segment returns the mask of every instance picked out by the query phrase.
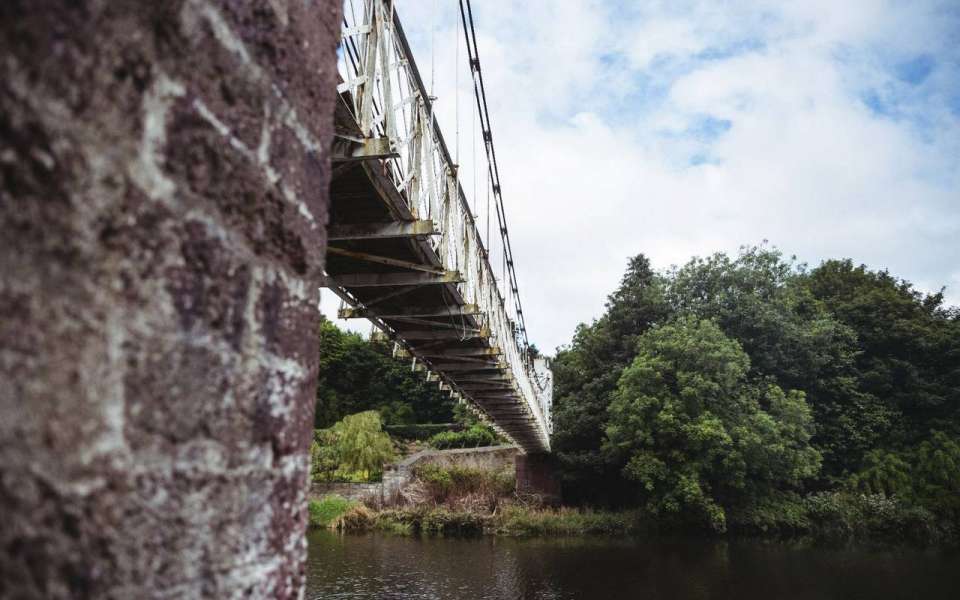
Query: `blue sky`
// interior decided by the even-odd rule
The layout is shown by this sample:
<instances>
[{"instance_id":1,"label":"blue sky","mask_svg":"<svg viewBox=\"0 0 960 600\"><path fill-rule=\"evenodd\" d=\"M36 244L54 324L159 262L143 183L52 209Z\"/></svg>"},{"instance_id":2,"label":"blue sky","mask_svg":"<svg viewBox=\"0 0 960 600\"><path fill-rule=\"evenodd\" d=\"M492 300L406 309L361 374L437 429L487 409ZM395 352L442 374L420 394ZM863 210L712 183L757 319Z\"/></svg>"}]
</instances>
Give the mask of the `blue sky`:
<instances>
[{"instance_id":1,"label":"blue sky","mask_svg":"<svg viewBox=\"0 0 960 600\"><path fill-rule=\"evenodd\" d=\"M605 297L616 285L629 256L643 251L661 269L701 255L767 241L812 266L829 257L848 257L906 278L925 291L947 286L948 300L960 305L960 2L803 1L631 2L474 0L475 19L522 298L532 341L548 351L569 340L576 324L601 315ZM465 188L471 193L471 89L462 46L457 52L457 0L399 0L398 9L425 80L434 79L438 114L449 142L458 117ZM457 89L456 58L462 63Z\"/></svg>"}]
</instances>

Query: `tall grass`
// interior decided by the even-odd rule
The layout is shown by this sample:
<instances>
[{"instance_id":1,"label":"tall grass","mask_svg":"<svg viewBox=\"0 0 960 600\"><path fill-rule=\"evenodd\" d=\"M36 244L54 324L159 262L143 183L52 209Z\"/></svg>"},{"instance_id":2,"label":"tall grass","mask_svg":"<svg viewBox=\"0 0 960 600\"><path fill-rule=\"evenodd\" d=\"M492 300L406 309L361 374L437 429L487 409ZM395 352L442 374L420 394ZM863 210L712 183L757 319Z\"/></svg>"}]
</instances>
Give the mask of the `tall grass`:
<instances>
[{"instance_id":1,"label":"tall grass","mask_svg":"<svg viewBox=\"0 0 960 600\"><path fill-rule=\"evenodd\" d=\"M519 506L508 506L497 516L493 525L494 534L511 536L566 536L596 534L617 535L633 533L637 531L639 522L638 515L630 512L613 512L566 508L555 509L543 508L530 508Z\"/></svg>"},{"instance_id":2,"label":"tall grass","mask_svg":"<svg viewBox=\"0 0 960 600\"><path fill-rule=\"evenodd\" d=\"M357 503L337 495L328 495L316 500L310 500L308 504L309 518L310 526L314 527L327 528L335 527L338 520L345 514L358 505Z\"/></svg>"}]
</instances>

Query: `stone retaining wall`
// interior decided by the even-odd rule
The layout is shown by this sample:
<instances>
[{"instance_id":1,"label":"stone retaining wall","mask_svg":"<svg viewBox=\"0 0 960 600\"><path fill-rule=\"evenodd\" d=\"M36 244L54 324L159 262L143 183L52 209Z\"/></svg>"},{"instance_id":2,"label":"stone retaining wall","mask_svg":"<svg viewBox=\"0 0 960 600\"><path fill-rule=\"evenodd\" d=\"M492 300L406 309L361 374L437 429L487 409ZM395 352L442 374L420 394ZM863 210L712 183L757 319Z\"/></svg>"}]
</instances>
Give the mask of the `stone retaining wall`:
<instances>
[{"instance_id":1,"label":"stone retaining wall","mask_svg":"<svg viewBox=\"0 0 960 600\"><path fill-rule=\"evenodd\" d=\"M310 496L317 498L327 495L335 494L352 500L361 501L374 506L388 505L397 502L402 491L413 479L416 467L426 464L436 464L448 467L453 465L486 470L513 470L516 458L520 451L516 445L446 450L427 450L416 453L399 462L385 468L382 483L313 483Z\"/></svg>"}]
</instances>

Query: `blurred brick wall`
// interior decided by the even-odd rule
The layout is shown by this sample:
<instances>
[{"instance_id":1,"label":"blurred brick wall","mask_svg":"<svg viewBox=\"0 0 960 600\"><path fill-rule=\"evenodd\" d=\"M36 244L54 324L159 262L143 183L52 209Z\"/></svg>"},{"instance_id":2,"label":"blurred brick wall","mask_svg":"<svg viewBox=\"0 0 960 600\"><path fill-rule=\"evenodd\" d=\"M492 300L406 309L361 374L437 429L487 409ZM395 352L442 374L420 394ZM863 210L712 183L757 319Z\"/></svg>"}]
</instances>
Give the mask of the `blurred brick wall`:
<instances>
[{"instance_id":1,"label":"blurred brick wall","mask_svg":"<svg viewBox=\"0 0 960 600\"><path fill-rule=\"evenodd\" d=\"M316 379L317 278L323 267L337 39L340 29L338 1L276 0L3 0L0 4L0 534L0 598L299 597L304 575L308 446L311 438Z\"/></svg>"}]
</instances>

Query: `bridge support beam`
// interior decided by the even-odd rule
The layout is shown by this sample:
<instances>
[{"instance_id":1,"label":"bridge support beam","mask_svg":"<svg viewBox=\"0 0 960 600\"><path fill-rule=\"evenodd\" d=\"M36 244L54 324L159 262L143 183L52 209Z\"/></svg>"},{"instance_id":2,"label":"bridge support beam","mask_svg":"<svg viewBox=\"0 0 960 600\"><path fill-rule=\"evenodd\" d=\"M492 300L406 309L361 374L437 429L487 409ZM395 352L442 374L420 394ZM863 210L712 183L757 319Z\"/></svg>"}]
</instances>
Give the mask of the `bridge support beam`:
<instances>
[{"instance_id":1,"label":"bridge support beam","mask_svg":"<svg viewBox=\"0 0 960 600\"><path fill-rule=\"evenodd\" d=\"M479 308L474 303L458 306L435 306L420 307L416 306L407 308L381 311L361 308L346 308L338 311L338 317L342 319L365 318L397 318L412 317L416 318L429 317L450 317L474 315L479 314Z\"/></svg>"},{"instance_id":2,"label":"bridge support beam","mask_svg":"<svg viewBox=\"0 0 960 600\"><path fill-rule=\"evenodd\" d=\"M340 2L182 0L178 2L50 2L0 2L0 370L0 596L7 598L300 598L304 585L306 499L316 380L317 279L323 271Z\"/></svg>"},{"instance_id":3,"label":"bridge support beam","mask_svg":"<svg viewBox=\"0 0 960 600\"><path fill-rule=\"evenodd\" d=\"M321 284L325 287L337 288L384 287L434 285L461 283L462 279L459 273L455 271L446 271L440 274L426 272L338 274L335 278L327 276L321 279Z\"/></svg>"},{"instance_id":4,"label":"bridge support beam","mask_svg":"<svg viewBox=\"0 0 960 600\"><path fill-rule=\"evenodd\" d=\"M432 220L422 220L422 221L340 225L331 226L328 232L328 241L401 238L432 235L436 234Z\"/></svg>"}]
</instances>

